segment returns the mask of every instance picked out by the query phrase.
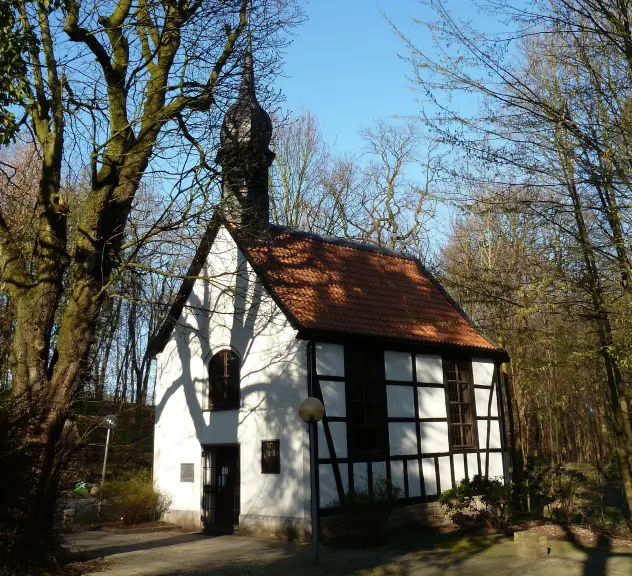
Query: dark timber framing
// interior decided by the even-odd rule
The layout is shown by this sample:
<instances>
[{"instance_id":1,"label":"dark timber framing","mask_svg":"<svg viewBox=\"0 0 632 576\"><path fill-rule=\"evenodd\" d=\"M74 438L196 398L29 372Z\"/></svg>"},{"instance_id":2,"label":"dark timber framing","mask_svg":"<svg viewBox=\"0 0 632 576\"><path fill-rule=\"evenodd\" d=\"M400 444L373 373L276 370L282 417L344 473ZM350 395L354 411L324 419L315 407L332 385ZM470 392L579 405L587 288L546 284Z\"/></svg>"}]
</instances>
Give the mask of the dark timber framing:
<instances>
[{"instance_id":1,"label":"dark timber framing","mask_svg":"<svg viewBox=\"0 0 632 576\"><path fill-rule=\"evenodd\" d=\"M396 502L401 505L436 501L440 493L450 487L445 485L445 474L442 482L439 459L446 456L449 460L451 484L455 483L455 456L462 458L465 475L470 478L479 473L489 474L489 454L501 454L503 470L506 479L508 473L505 456L506 444L504 437L502 397L499 393L498 379L500 372L500 363L505 359L496 354L464 350L457 354L451 347L395 345L387 341L377 342L373 339L367 339L367 347L376 349L376 353L395 352L408 352L412 366L412 380L387 380L383 370L384 399L386 411L387 387L411 387L413 394L414 416L386 416L386 454L379 457L357 457L354 453L350 432L347 427L347 457L337 457L328 423L347 423L349 415L345 410L345 416L325 416L322 421L329 452L329 458L318 458L319 465L332 465L336 487L340 502L344 503L344 490L340 465L347 465L348 487L350 492L357 488L354 484L354 465L366 466L367 492L373 498L374 464L384 462L388 491L393 491L392 462L401 462L403 477L403 497ZM463 447L453 446L450 430L449 398L446 372L442 361L443 384L417 381L417 356L438 355L444 362L454 360L468 362L470 369L470 381L473 446ZM345 376L335 376L316 373L316 341L310 341L310 371L314 395L323 400L320 383L325 381L345 383L345 407L349 405L347 383L350 376L347 350L349 346L359 347L365 344L364 339L345 340L321 338L318 343L343 345ZM390 423L407 423L414 424L416 440L416 453L391 455L389 428ZM448 432L448 451L423 452L422 424L434 422L446 422ZM446 417L420 417L419 391L423 388L438 388L444 391ZM472 364L474 360L493 362L493 372L491 385L475 384ZM424 473L424 461L433 463L436 482L436 494L427 494ZM479 416L476 410L476 390L488 391L487 414ZM500 448L490 448L491 421L499 421L501 444ZM419 496L411 496L411 466L415 466L419 480ZM338 507L321 508L321 515L336 514ZM479 422L485 422L486 438L479 438ZM468 454L476 454L476 470L468 459ZM492 404L497 403L498 416L492 416Z\"/></svg>"},{"instance_id":2,"label":"dark timber framing","mask_svg":"<svg viewBox=\"0 0 632 576\"><path fill-rule=\"evenodd\" d=\"M332 466L340 504L343 508L346 501L339 468L339 462L337 458L326 412L326 405L325 412L321 422L327 444L330 457L332 461ZM309 393L320 400L324 405L324 401L316 370L315 342L311 341L308 346L308 373L309 377L308 386L310 388ZM314 440L316 444L316 459L320 463L318 455L318 435L316 432ZM319 481L317 481L318 487L318 491L320 491ZM315 476L319 479L319 473Z\"/></svg>"}]
</instances>

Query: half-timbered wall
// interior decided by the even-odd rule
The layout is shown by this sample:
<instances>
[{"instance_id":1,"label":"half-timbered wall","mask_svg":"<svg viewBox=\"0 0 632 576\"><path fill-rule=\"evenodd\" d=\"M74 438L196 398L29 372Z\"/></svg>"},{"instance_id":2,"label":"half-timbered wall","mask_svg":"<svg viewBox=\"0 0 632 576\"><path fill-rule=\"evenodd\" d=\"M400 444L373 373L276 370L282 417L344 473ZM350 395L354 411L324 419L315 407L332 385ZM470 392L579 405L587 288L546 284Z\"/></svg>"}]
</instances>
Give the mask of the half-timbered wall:
<instances>
[{"instance_id":1,"label":"half-timbered wall","mask_svg":"<svg viewBox=\"0 0 632 576\"><path fill-rule=\"evenodd\" d=\"M392 487L395 495L401 499L432 500L465 477L479 474L495 477L505 477L505 465L496 379L498 367L492 359L470 357L473 384L472 410L475 444L472 448L453 448L450 440L444 362L450 358L432 354L384 350L384 383L386 387L388 454L384 459L370 462L354 457L347 436L345 392L345 347L339 344L317 343L315 347L314 393L324 401L326 415L319 427L318 440L320 505L323 509L336 507L342 495L352 490L373 493L383 482Z\"/></svg>"}]
</instances>

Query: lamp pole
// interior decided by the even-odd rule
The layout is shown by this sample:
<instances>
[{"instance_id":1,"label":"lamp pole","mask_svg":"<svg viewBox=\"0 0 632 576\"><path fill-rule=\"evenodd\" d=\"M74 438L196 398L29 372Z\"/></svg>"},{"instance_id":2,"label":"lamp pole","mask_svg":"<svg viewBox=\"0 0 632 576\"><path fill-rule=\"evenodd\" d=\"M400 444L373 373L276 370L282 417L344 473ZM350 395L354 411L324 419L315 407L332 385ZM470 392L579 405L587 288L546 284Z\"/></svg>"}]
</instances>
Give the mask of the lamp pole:
<instances>
[{"instance_id":1,"label":"lamp pole","mask_svg":"<svg viewBox=\"0 0 632 576\"><path fill-rule=\"evenodd\" d=\"M98 514L101 515L103 498L102 497L102 492L104 486L107 462L108 450L109 449L110 433L117 425L117 417L114 415L107 415L104 419L101 425L107 429L106 440L101 482L99 493Z\"/></svg>"},{"instance_id":2,"label":"lamp pole","mask_svg":"<svg viewBox=\"0 0 632 576\"><path fill-rule=\"evenodd\" d=\"M311 491L311 519L312 541L312 560L314 564L318 563L319 554L318 535L318 507L317 478L318 471L317 448L317 424L322 418L324 414L324 407L321 401L314 397L309 397L302 401L299 407L299 414L302 420L308 424L310 448L310 469Z\"/></svg>"}]
</instances>

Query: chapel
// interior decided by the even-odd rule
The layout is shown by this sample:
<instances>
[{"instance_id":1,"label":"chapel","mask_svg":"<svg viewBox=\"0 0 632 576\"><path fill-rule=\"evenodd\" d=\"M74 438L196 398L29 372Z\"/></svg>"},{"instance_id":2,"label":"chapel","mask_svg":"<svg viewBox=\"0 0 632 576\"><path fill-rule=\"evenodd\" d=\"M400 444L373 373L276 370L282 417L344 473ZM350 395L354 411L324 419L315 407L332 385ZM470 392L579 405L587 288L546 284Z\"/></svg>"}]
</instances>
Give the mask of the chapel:
<instances>
[{"instance_id":1,"label":"chapel","mask_svg":"<svg viewBox=\"0 0 632 576\"><path fill-rule=\"evenodd\" d=\"M508 359L506 352L483 335L441 285L417 259L377 247L274 225L269 220L268 172L275 155L270 149L273 123L256 98L252 54L246 52L238 95L224 118L217 161L222 169L222 201L204 238L202 254L196 259L174 307L169 341L157 355L154 479L173 499L165 519L186 526L273 533L281 529L304 533L309 530L312 492L318 500L318 514L324 516L340 513L350 493L361 493L370 499L391 498L396 505L432 504L444 490L473 475L508 478L500 368ZM321 399L326 410L315 437L317 459L311 461L308 429L297 413L300 402L310 395ZM317 467L317 485L310 483L311 465Z\"/></svg>"}]
</instances>

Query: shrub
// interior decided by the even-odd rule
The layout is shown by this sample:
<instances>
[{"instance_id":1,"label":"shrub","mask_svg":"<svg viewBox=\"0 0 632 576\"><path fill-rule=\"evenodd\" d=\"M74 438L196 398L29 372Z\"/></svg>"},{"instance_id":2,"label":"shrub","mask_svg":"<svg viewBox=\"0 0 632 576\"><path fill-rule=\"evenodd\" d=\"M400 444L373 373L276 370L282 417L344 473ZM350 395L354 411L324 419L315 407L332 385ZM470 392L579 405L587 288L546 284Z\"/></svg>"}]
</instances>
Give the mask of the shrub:
<instances>
[{"instance_id":1,"label":"shrub","mask_svg":"<svg viewBox=\"0 0 632 576\"><path fill-rule=\"evenodd\" d=\"M609 462L605 468L603 472L604 478L609 481L619 481L621 478L621 474L620 457L618 451L615 449Z\"/></svg>"},{"instance_id":2,"label":"shrub","mask_svg":"<svg viewBox=\"0 0 632 576\"><path fill-rule=\"evenodd\" d=\"M474 495L471 484L468 478L464 478L453 488L443 491L439 497L439 501L447 510L452 515L462 514L467 511L474 511L476 507L473 499Z\"/></svg>"},{"instance_id":3,"label":"shrub","mask_svg":"<svg viewBox=\"0 0 632 576\"><path fill-rule=\"evenodd\" d=\"M579 501L577 497L577 492L581 485L587 482L586 476L581 472L562 465L557 465L552 467L548 477L548 504L552 519L557 522L564 523L568 523L571 514L580 512Z\"/></svg>"},{"instance_id":4,"label":"shrub","mask_svg":"<svg viewBox=\"0 0 632 576\"><path fill-rule=\"evenodd\" d=\"M512 516L511 495L511 485L506 485L501 478L489 478L476 475L471 481L467 478L463 479L458 485L441 493L439 501L455 519L463 521L469 519L476 522L483 521L490 526L496 528L501 528L507 525Z\"/></svg>"},{"instance_id":5,"label":"shrub","mask_svg":"<svg viewBox=\"0 0 632 576\"><path fill-rule=\"evenodd\" d=\"M113 518L120 518L126 526L145 521L159 520L169 507L171 503L170 497L162 491L154 487L150 471L144 469L128 474L122 478L108 482L104 487L102 495L103 499L107 501L106 513Z\"/></svg>"},{"instance_id":6,"label":"shrub","mask_svg":"<svg viewBox=\"0 0 632 576\"><path fill-rule=\"evenodd\" d=\"M368 489L357 489L345 493L344 498L344 502L350 509L365 508L377 505L380 506L401 498L403 494L403 490L397 486L392 486L389 493L387 479L381 476L374 481L372 498ZM332 507L336 508L340 506L340 502L337 499L328 504L328 507Z\"/></svg>"},{"instance_id":7,"label":"shrub","mask_svg":"<svg viewBox=\"0 0 632 576\"><path fill-rule=\"evenodd\" d=\"M593 524L594 528L599 532L605 534L610 534L625 533L627 530L626 516L622 510L613 506L608 506L603 509L598 517L594 519Z\"/></svg>"},{"instance_id":8,"label":"shrub","mask_svg":"<svg viewBox=\"0 0 632 576\"><path fill-rule=\"evenodd\" d=\"M582 472L568 465L557 464L553 465L534 460L528 464L526 474L531 502L538 501L542 507L547 509L552 520L559 523L568 523L572 515L578 515L582 513L578 491L581 486L588 484L588 477Z\"/></svg>"}]
</instances>

